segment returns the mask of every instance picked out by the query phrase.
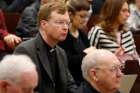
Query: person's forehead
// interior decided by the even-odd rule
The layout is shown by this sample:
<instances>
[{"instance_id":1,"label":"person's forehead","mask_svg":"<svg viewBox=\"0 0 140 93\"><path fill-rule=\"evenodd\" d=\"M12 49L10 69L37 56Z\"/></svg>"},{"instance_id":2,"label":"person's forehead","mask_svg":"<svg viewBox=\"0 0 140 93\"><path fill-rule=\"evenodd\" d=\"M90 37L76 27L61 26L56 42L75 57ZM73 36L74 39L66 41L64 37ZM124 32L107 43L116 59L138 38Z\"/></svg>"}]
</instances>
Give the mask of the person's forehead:
<instances>
[{"instance_id":1,"label":"person's forehead","mask_svg":"<svg viewBox=\"0 0 140 93\"><path fill-rule=\"evenodd\" d=\"M50 15L51 17L55 17L59 16L59 17L67 15L68 17L68 11L63 12L65 13L60 13L57 11L52 11Z\"/></svg>"},{"instance_id":2,"label":"person's forehead","mask_svg":"<svg viewBox=\"0 0 140 93\"><path fill-rule=\"evenodd\" d=\"M53 11L50 15L50 19L59 20L68 20L69 22L70 18L69 20L69 16L68 12L66 12L63 14L59 13L55 11Z\"/></svg>"},{"instance_id":3,"label":"person's forehead","mask_svg":"<svg viewBox=\"0 0 140 93\"><path fill-rule=\"evenodd\" d=\"M128 9L129 7L128 8L128 3L126 2L122 5L122 9Z\"/></svg>"},{"instance_id":4,"label":"person's forehead","mask_svg":"<svg viewBox=\"0 0 140 93\"><path fill-rule=\"evenodd\" d=\"M88 14L88 10L79 10L81 11L76 11L76 14Z\"/></svg>"}]
</instances>

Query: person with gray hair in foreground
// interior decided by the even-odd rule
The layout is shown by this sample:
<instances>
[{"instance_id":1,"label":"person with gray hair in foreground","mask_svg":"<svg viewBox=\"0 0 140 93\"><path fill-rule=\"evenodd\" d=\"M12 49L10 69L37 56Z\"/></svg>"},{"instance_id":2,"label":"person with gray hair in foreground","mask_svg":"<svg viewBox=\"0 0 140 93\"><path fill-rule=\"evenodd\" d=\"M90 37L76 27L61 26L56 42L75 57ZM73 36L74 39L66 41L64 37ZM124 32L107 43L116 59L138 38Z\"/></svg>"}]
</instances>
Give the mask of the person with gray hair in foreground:
<instances>
[{"instance_id":1,"label":"person with gray hair in foreground","mask_svg":"<svg viewBox=\"0 0 140 93\"><path fill-rule=\"evenodd\" d=\"M3 59L0 63L0 93L33 93L35 87L37 86L38 82L38 76L37 74L36 67L32 61L28 56L22 55L8 55L3 58Z\"/></svg>"},{"instance_id":2,"label":"person with gray hair in foreground","mask_svg":"<svg viewBox=\"0 0 140 93\"><path fill-rule=\"evenodd\" d=\"M83 58L81 67L82 71L82 74L85 80L81 86L79 88L77 92L78 93L118 93L118 90L120 86L121 78L123 75L123 73L121 71L123 67L123 66L114 54L109 51L101 49L95 49L91 52L87 53L87 55Z\"/></svg>"}]
</instances>

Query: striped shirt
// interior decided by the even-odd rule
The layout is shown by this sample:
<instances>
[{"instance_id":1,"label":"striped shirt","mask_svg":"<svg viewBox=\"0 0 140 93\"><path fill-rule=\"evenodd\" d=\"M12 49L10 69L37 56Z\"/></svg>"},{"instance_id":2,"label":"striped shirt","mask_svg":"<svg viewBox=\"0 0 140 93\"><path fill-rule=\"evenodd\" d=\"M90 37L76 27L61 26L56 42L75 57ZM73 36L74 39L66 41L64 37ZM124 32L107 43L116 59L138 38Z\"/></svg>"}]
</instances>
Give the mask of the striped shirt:
<instances>
[{"instance_id":1,"label":"striped shirt","mask_svg":"<svg viewBox=\"0 0 140 93\"><path fill-rule=\"evenodd\" d=\"M119 43L110 36L106 34L107 33L103 31L101 27L97 26L94 27L93 26L91 30L88 34L88 39L90 40L90 44L91 46L95 46L97 49L102 48L102 49L106 49L114 53L115 53L116 50L120 47L122 47L123 48L125 53L130 54L134 53L136 51L136 47L134 41L131 31L123 32L121 32L121 36L120 43Z\"/></svg>"}]
</instances>

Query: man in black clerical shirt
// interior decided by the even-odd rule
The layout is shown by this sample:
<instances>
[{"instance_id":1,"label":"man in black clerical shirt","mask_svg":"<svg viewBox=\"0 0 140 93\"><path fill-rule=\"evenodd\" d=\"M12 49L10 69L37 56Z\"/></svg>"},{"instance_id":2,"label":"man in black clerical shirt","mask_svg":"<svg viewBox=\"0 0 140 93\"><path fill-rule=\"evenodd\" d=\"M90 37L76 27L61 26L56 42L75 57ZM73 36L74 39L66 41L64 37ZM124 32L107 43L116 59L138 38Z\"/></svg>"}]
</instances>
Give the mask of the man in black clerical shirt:
<instances>
[{"instance_id":1,"label":"man in black clerical shirt","mask_svg":"<svg viewBox=\"0 0 140 93\"><path fill-rule=\"evenodd\" d=\"M67 67L67 58L65 53L63 49L62 49L58 46L57 45L59 42L65 40L66 36L67 36L69 20L69 16L65 3L60 0L59 2L59 0L54 2L49 2L46 4L41 6L40 10L39 11L38 17L39 31L38 35L34 38L30 40L28 40L22 43L15 49L14 53L19 54L25 54L31 57L31 58L35 63L36 64L39 76L39 84L36 89L37 92L42 93L74 93L77 88L73 79Z\"/></svg>"}]
</instances>

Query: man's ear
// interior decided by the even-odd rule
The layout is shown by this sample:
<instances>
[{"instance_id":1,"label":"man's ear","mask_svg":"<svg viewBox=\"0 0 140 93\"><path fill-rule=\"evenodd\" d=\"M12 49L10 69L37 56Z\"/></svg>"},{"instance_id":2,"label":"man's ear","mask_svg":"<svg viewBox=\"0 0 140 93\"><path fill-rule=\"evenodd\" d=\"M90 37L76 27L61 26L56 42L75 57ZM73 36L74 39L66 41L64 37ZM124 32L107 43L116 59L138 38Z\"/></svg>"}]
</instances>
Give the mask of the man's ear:
<instances>
[{"instance_id":1,"label":"man's ear","mask_svg":"<svg viewBox=\"0 0 140 93\"><path fill-rule=\"evenodd\" d=\"M89 70L89 73L91 80L97 81L97 73L95 68L93 68Z\"/></svg>"},{"instance_id":2,"label":"man's ear","mask_svg":"<svg viewBox=\"0 0 140 93\"><path fill-rule=\"evenodd\" d=\"M40 23L41 26L44 27L45 27L45 26L47 23L47 21L45 20L41 20Z\"/></svg>"}]
</instances>

